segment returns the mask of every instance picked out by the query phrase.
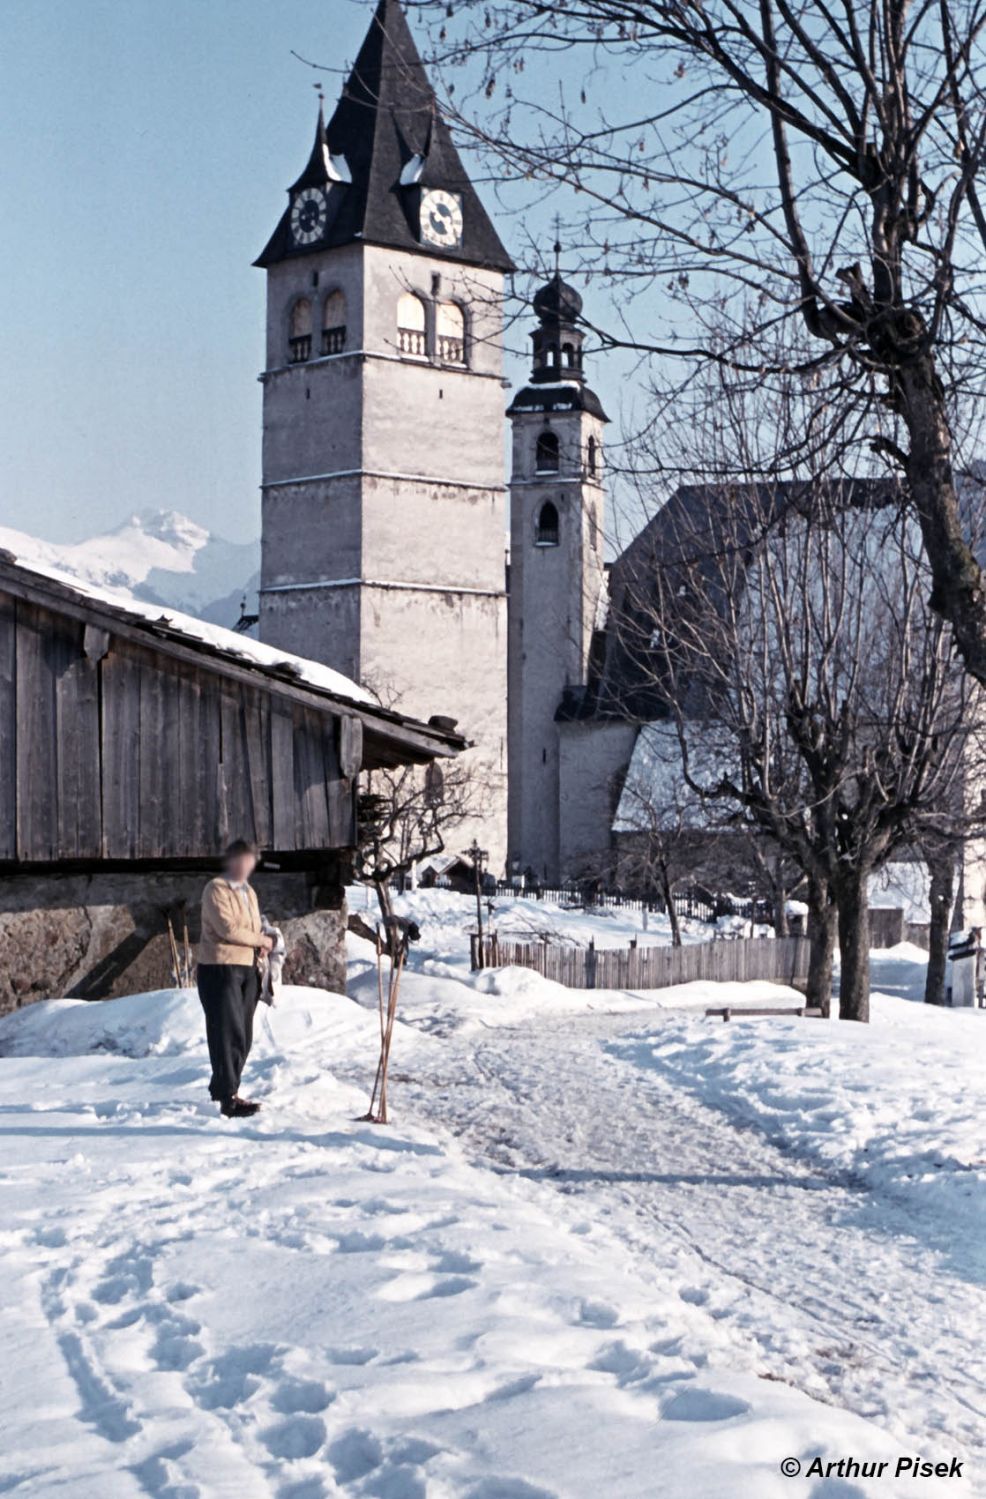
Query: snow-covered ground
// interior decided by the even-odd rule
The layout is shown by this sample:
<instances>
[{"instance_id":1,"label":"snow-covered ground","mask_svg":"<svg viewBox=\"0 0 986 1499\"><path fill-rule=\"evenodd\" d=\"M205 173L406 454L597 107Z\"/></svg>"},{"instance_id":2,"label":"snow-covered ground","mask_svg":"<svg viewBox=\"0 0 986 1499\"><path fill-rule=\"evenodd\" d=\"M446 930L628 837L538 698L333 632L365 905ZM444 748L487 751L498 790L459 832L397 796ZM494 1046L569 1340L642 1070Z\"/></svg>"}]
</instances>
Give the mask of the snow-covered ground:
<instances>
[{"instance_id":1,"label":"snow-covered ground","mask_svg":"<svg viewBox=\"0 0 986 1499\"><path fill-rule=\"evenodd\" d=\"M921 954L906 948L880 958L872 1028L786 1019L706 1020L722 989L706 985L648 994L568 994L526 972L467 973L468 900L425 891L403 900L424 931L405 983L393 1061L391 1128L361 1123L376 1054L375 976L367 943L352 938L352 998L290 989L274 1013L263 1011L248 1081L266 1107L253 1122L221 1121L204 1096L207 1065L195 995L171 991L98 1005L53 1001L0 1022L3 1331L0 1349L0 1493L97 1499L327 1499L335 1494L395 1499L774 1499L846 1499L986 1495L982 1278L982 1016L920 1007ZM963 1461L962 1478L895 1476L899 1458ZM811 1471L815 1456L889 1464L880 1478ZM611 918L553 914L578 941ZM544 922L545 909L519 902L510 916ZM781 1003L787 991L755 986Z\"/></svg>"}]
</instances>

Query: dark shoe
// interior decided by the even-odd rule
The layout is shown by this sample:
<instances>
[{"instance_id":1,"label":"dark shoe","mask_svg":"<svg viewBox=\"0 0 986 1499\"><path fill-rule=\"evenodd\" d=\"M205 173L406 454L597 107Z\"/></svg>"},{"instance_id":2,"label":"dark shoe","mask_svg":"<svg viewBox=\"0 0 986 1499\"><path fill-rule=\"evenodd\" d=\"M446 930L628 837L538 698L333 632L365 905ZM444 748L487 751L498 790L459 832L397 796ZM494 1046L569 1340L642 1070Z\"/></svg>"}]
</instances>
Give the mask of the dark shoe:
<instances>
[{"instance_id":1,"label":"dark shoe","mask_svg":"<svg viewBox=\"0 0 986 1499\"><path fill-rule=\"evenodd\" d=\"M222 1116L237 1118L250 1117L259 1112L261 1104L235 1097L220 1104Z\"/></svg>"}]
</instances>

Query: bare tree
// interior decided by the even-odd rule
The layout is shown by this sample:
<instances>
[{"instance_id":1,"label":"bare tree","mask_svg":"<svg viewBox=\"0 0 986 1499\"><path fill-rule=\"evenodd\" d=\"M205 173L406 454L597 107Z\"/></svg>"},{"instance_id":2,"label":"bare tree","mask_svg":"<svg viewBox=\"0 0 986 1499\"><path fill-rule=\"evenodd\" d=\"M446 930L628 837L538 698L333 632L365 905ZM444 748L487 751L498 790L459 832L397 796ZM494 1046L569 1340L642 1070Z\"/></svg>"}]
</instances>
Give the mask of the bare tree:
<instances>
[{"instance_id":1,"label":"bare tree","mask_svg":"<svg viewBox=\"0 0 986 1499\"><path fill-rule=\"evenodd\" d=\"M956 474L966 422L973 420L984 377L986 214L979 187L986 151L986 7L981 0L949 0L918 6L897 0L707 0L418 0L418 8L434 15L435 59L445 67L449 111L463 138L491 156L496 174L575 189L585 210L571 219L572 264L601 274L625 299L628 315L597 331L609 343L690 362L718 361L759 374L797 371L839 393L844 471L859 471L858 453L869 448L907 480L902 492L919 522L928 559L931 606L948 621L969 671L986 683L986 589L957 491ZM812 346L795 366L778 357L777 333L793 323L809 334ZM661 334L651 332L637 295L657 285L663 291ZM814 436L810 427L776 460L794 474ZM731 330L725 345L708 335L725 317ZM565 78L577 77L571 89L551 73L563 54Z\"/></svg>"},{"instance_id":2,"label":"bare tree","mask_svg":"<svg viewBox=\"0 0 986 1499\"><path fill-rule=\"evenodd\" d=\"M374 886L384 922L388 929L393 921L392 885L418 865L442 853L458 829L481 814L487 792L481 776L466 758L443 765L436 762L425 768L401 767L372 771L365 776L360 801L360 840L357 855L356 878Z\"/></svg>"},{"instance_id":3,"label":"bare tree","mask_svg":"<svg viewBox=\"0 0 986 1499\"><path fill-rule=\"evenodd\" d=\"M638 893L656 892L668 916L673 947L682 945L682 932L675 904L675 893L683 882L695 882L710 840L710 820L695 789L682 776L677 732L672 723L658 723L642 728L634 758L622 788L614 828L621 847L618 870L620 882Z\"/></svg>"},{"instance_id":4,"label":"bare tree","mask_svg":"<svg viewBox=\"0 0 986 1499\"><path fill-rule=\"evenodd\" d=\"M817 947L815 965L831 960L836 917L841 958L841 1014L864 1021L869 1015L868 881L871 872L957 806L956 789L970 737L972 684L957 667L949 631L927 607L928 563L894 484L837 479L832 461L821 449L794 481L763 480L762 446L774 447L815 415L814 405L794 396L767 402L762 390L741 388L719 373L715 420L703 431L688 429L688 444L704 443L709 473L748 465L749 480L680 490L665 506L637 549L637 597L622 617L627 647L671 707L677 723L685 778L701 797L731 804L805 872ZM815 969L813 997L825 979Z\"/></svg>"}]
</instances>

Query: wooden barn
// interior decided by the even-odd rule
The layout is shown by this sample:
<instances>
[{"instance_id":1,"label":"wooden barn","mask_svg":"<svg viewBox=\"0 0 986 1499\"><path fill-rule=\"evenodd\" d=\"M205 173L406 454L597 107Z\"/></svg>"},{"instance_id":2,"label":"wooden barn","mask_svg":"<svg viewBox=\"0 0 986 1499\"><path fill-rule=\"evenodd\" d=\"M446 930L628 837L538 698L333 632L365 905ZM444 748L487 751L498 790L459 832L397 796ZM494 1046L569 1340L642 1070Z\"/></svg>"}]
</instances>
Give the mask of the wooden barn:
<instances>
[{"instance_id":1,"label":"wooden barn","mask_svg":"<svg viewBox=\"0 0 986 1499\"><path fill-rule=\"evenodd\" d=\"M163 608L113 599L61 575L28 567L0 552L0 1011L58 992L96 998L169 983L168 915L195 930L199 890L225 844L234 836L252 837L266 851L258 881L262 903L288 934L290 979L341 987L345 920L343 888L356 835L357 780L361 769L431 762L465 747L457 734L381 709L355 684L326 668Z\"/></svg>"}]
</instances>

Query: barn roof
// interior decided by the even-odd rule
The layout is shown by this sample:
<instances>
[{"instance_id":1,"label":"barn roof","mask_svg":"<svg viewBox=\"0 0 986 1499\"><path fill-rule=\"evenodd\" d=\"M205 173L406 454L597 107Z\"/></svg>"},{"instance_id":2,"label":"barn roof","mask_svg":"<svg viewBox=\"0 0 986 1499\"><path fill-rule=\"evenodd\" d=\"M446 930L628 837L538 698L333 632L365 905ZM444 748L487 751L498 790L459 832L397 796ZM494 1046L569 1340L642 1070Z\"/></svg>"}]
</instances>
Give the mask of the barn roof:
<instances>
[{"instance_id":1,"label":"barn roof","mask_svg":"<svg viewBox=\"0 0 986 1499\"><path fill-rule=\"evenodd\" d=\"M449 727L450 721L428 723L380 706L363 687L328 666L292 654L170 608L101 589L52 567L20 559L0 548L0 591L9 591L54 609L75 614L110 631L143 638L145 643L166 654L195 653L199 665L220 674L251 677L255 683L265 682L272 692L332 704L363 721L366 747L375 764L424 763L432 759L451 756L466 748L469 741Z\"/></svg>"}]
</instances>

